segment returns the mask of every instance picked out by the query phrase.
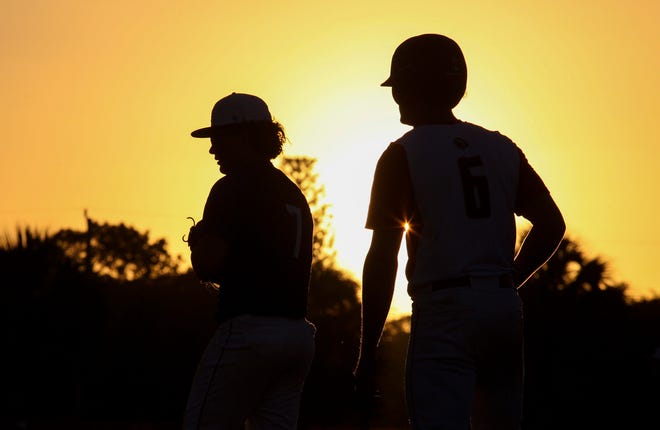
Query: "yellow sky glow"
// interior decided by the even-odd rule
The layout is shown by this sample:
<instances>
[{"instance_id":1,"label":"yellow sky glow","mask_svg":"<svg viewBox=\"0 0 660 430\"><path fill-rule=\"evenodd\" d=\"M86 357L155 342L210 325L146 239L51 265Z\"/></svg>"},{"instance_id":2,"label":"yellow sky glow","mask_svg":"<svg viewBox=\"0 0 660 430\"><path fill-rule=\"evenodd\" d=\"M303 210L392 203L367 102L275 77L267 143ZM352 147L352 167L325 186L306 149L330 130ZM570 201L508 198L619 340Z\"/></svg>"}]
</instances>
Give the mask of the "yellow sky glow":
<instances>
[{"instance_id":1,"label":"yellow sky glow","mask_svg":"<svg viewBox=\"0 0 660 430\"><path fill-rule=\"evenodd\" d=\"M286 154L315 156L331 209L340 265L359 275L371 234L363 228L373 169L382 150L408 128L398 123L398 112L387 89L378 86L387 75L392 51L405 38L424 32L444 33L460 42L468 63L468 93L455 112L461 119L504 132L520 146L546 182L564 212L570 236L578 240L590 256L600 255L611 264L612 278L629 283L632 296L660 294L658 199L659 169L659 34L660 4L656 1L619 2L611 1L464 1L449 5L438 1L310 2L294 1L192 2L45 0L35 2L3 1L0 17L0 131L2 137L0 164L0 227L9 234L19 225L55 231L64 227L84 229L83 209L100 222L123 222L168 240L172 252L188 256L181 237L189 227L188 215L199 219L210 185L220 176L204 142L190 137L190 131L208 123L213 102L233 91L253 93L267 101L275 118L284 124L291 142L285 149ZM407 312L409 304L400 275L394 312Z\"/></svg>"}]
</instances>

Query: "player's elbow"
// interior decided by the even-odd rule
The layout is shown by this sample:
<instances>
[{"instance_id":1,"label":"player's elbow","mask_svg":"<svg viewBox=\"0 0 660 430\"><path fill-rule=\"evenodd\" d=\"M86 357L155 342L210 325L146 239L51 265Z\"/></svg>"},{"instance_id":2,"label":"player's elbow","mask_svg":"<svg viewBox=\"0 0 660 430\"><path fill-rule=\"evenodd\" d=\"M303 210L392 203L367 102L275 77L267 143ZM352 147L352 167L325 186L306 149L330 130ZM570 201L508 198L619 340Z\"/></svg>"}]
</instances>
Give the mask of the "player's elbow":
<instances>
[{"instance_id":1,"label":"player's elbow","mask_svg":"<svg viewBox=\"0 0 660 430\"><path fill-rule=\"evenodd\" d=\"M546 195L536 200L532 205L528 207L526 218L532 223L533 228L539 232L543 232L543 236L550 240L558 242L563 239L566 231L566 224L563 216L560 210L550 195Z\"/></svg>"},{"instance_id":2,"label":"player's elbow","mask_svg":"<svg viewBox=\"0 0 660 430\"><path fill-rule=\"evenodd\" d=\"M560 214L555 227L556 233L559 237L560 241L564 236L566 232L566 224L564 218Z\"/></svg>"},{"instance_id":3,"label":"player's elbow","mask_svg":"<svg viewBox=\"0 0 660 430\"><path fill-rule=\"evenodd\" d=\"M553 248L556 248L562 241L566 232L566 224L564 219L560 212L549 213L549 214L537 223L533 224L533 228L538 236L543 238L543 241Z\"/></svg>"},{"instance_id":4,"label":"player's elbow","mask_svg":"<svg viewBox=\"0 0 660 430\"><path fill-rule=\"evenodd\" d=\"M566 224L563 216L559 209L555 205L552 210L548 215L546 219L546 229L548 230L548 234L556 239L558 242L562 240L566 232Z\"/></svg>"}]
</instances>

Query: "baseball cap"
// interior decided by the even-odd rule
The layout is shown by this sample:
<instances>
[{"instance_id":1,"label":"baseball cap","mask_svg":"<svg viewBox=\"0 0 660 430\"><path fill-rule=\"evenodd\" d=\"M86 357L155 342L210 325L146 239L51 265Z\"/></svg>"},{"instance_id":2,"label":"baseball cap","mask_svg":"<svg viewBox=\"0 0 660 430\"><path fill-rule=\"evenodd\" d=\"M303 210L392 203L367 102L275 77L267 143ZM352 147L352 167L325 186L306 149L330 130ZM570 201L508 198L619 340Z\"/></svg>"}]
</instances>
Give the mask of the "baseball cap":
<instances>
[{"instance_id":1,"label":"baseball cap","mask_svg":"<svg viewBox=\"0 0 660 430\"><path fill-rule=\"evenodd\" d=\"M402 79L431 79L441 77L450 77L465 78L467 74L467 69L464 57L460 47L455 41L444 35L428 33L415 36L408 38L397 47L392 57L390 75L381 85L387 87Z\"/></svg>"},{"instance_id":2,"label":"baseball cap","mask_svg":"<svg viewBox=\"0 0 660 430\"><path fill-rule=\"evenodd\" d=\"M193 131L191 135L197 138L210 137L220 128L228 125L267 122L271 122L272 118L267 105L261 98L253 95L233 92L233 93L223 98L216 102L212 110L211 119L211 126L198 129Z\"/></svg>"}]
</instances>

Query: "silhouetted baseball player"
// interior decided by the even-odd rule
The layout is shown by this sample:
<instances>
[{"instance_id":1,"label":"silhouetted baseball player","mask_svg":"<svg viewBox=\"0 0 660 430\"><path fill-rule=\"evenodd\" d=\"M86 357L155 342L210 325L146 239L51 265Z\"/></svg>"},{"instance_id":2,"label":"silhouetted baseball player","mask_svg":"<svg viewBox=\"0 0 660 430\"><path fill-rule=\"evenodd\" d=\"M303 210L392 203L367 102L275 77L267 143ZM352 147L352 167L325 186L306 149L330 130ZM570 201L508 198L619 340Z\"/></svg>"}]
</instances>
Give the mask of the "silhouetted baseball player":
<instances>
[{"instance_id":1,"label":"silhouetted baseball player","mask_svg":"<svg viewBox=\"0 0 660 430\"><path fill-rule=\"evenodd\" d=\"M406 268L409 295L412 299L412 326L406 362L406 399L411 426L418 429L519 429L521 415L523 378L522 309L517 289L553 255L565 233L564 220L550 193L521 150L505 135L456 118L452 111L465 93L467 78L466 62L458 44L448 37L437 34L423 34L406 39L393 53L390 76L381 86L391 87L393 99L399 106L401 123L413 126L411 130L389 145L379 159L374 175L366 226L373 231L371 244L364 263L362 286L362 335L360 356L355 371L357 392L368 397L374 388L374 362L378 343L391 303L397 269L397 257L402 238L405 234L408 258ZM516 239L515 215L524 216L533 226L518 253L514 257Z\"/></svg>"}]
</instances>

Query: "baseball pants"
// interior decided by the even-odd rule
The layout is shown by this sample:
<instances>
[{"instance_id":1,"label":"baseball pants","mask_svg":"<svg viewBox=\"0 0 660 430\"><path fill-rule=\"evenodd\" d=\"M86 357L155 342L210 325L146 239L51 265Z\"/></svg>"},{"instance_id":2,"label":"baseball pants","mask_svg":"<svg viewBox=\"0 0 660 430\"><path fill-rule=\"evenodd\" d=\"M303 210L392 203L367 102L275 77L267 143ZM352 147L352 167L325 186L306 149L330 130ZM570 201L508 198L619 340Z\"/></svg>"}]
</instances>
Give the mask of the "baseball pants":
<instances>
[{"instance_id":1,"label":"baseball pants","mask_svg":"<svg viewBox=\"0 0 660 430\"><path fill-rule=\"evenodd\" d=\"M241 429L262 430L269 429L294 430L297 426L302 389L313 359L315 327L305 319L294 319L246 315L241 315L221 324L210 341L201 359L194 377L184 418L183 430L228 430Z\"/></svg>"},{"instance_id":2,"label":"baseball pants","mask_svg":"<svg viewBox=\"0 0 660 430\"><path fill-rule=\"evenodd\" d=\"M411 333L406 363L406 400L412 429L476 430L491 429L519 430L522 409L523 357L522 306L517 292L512 288L500 288L494 277L492 283L484 282L480 285L442 289L435 291L428 289L415 294L413 300Z\"/></svg>"}]
</instances>

